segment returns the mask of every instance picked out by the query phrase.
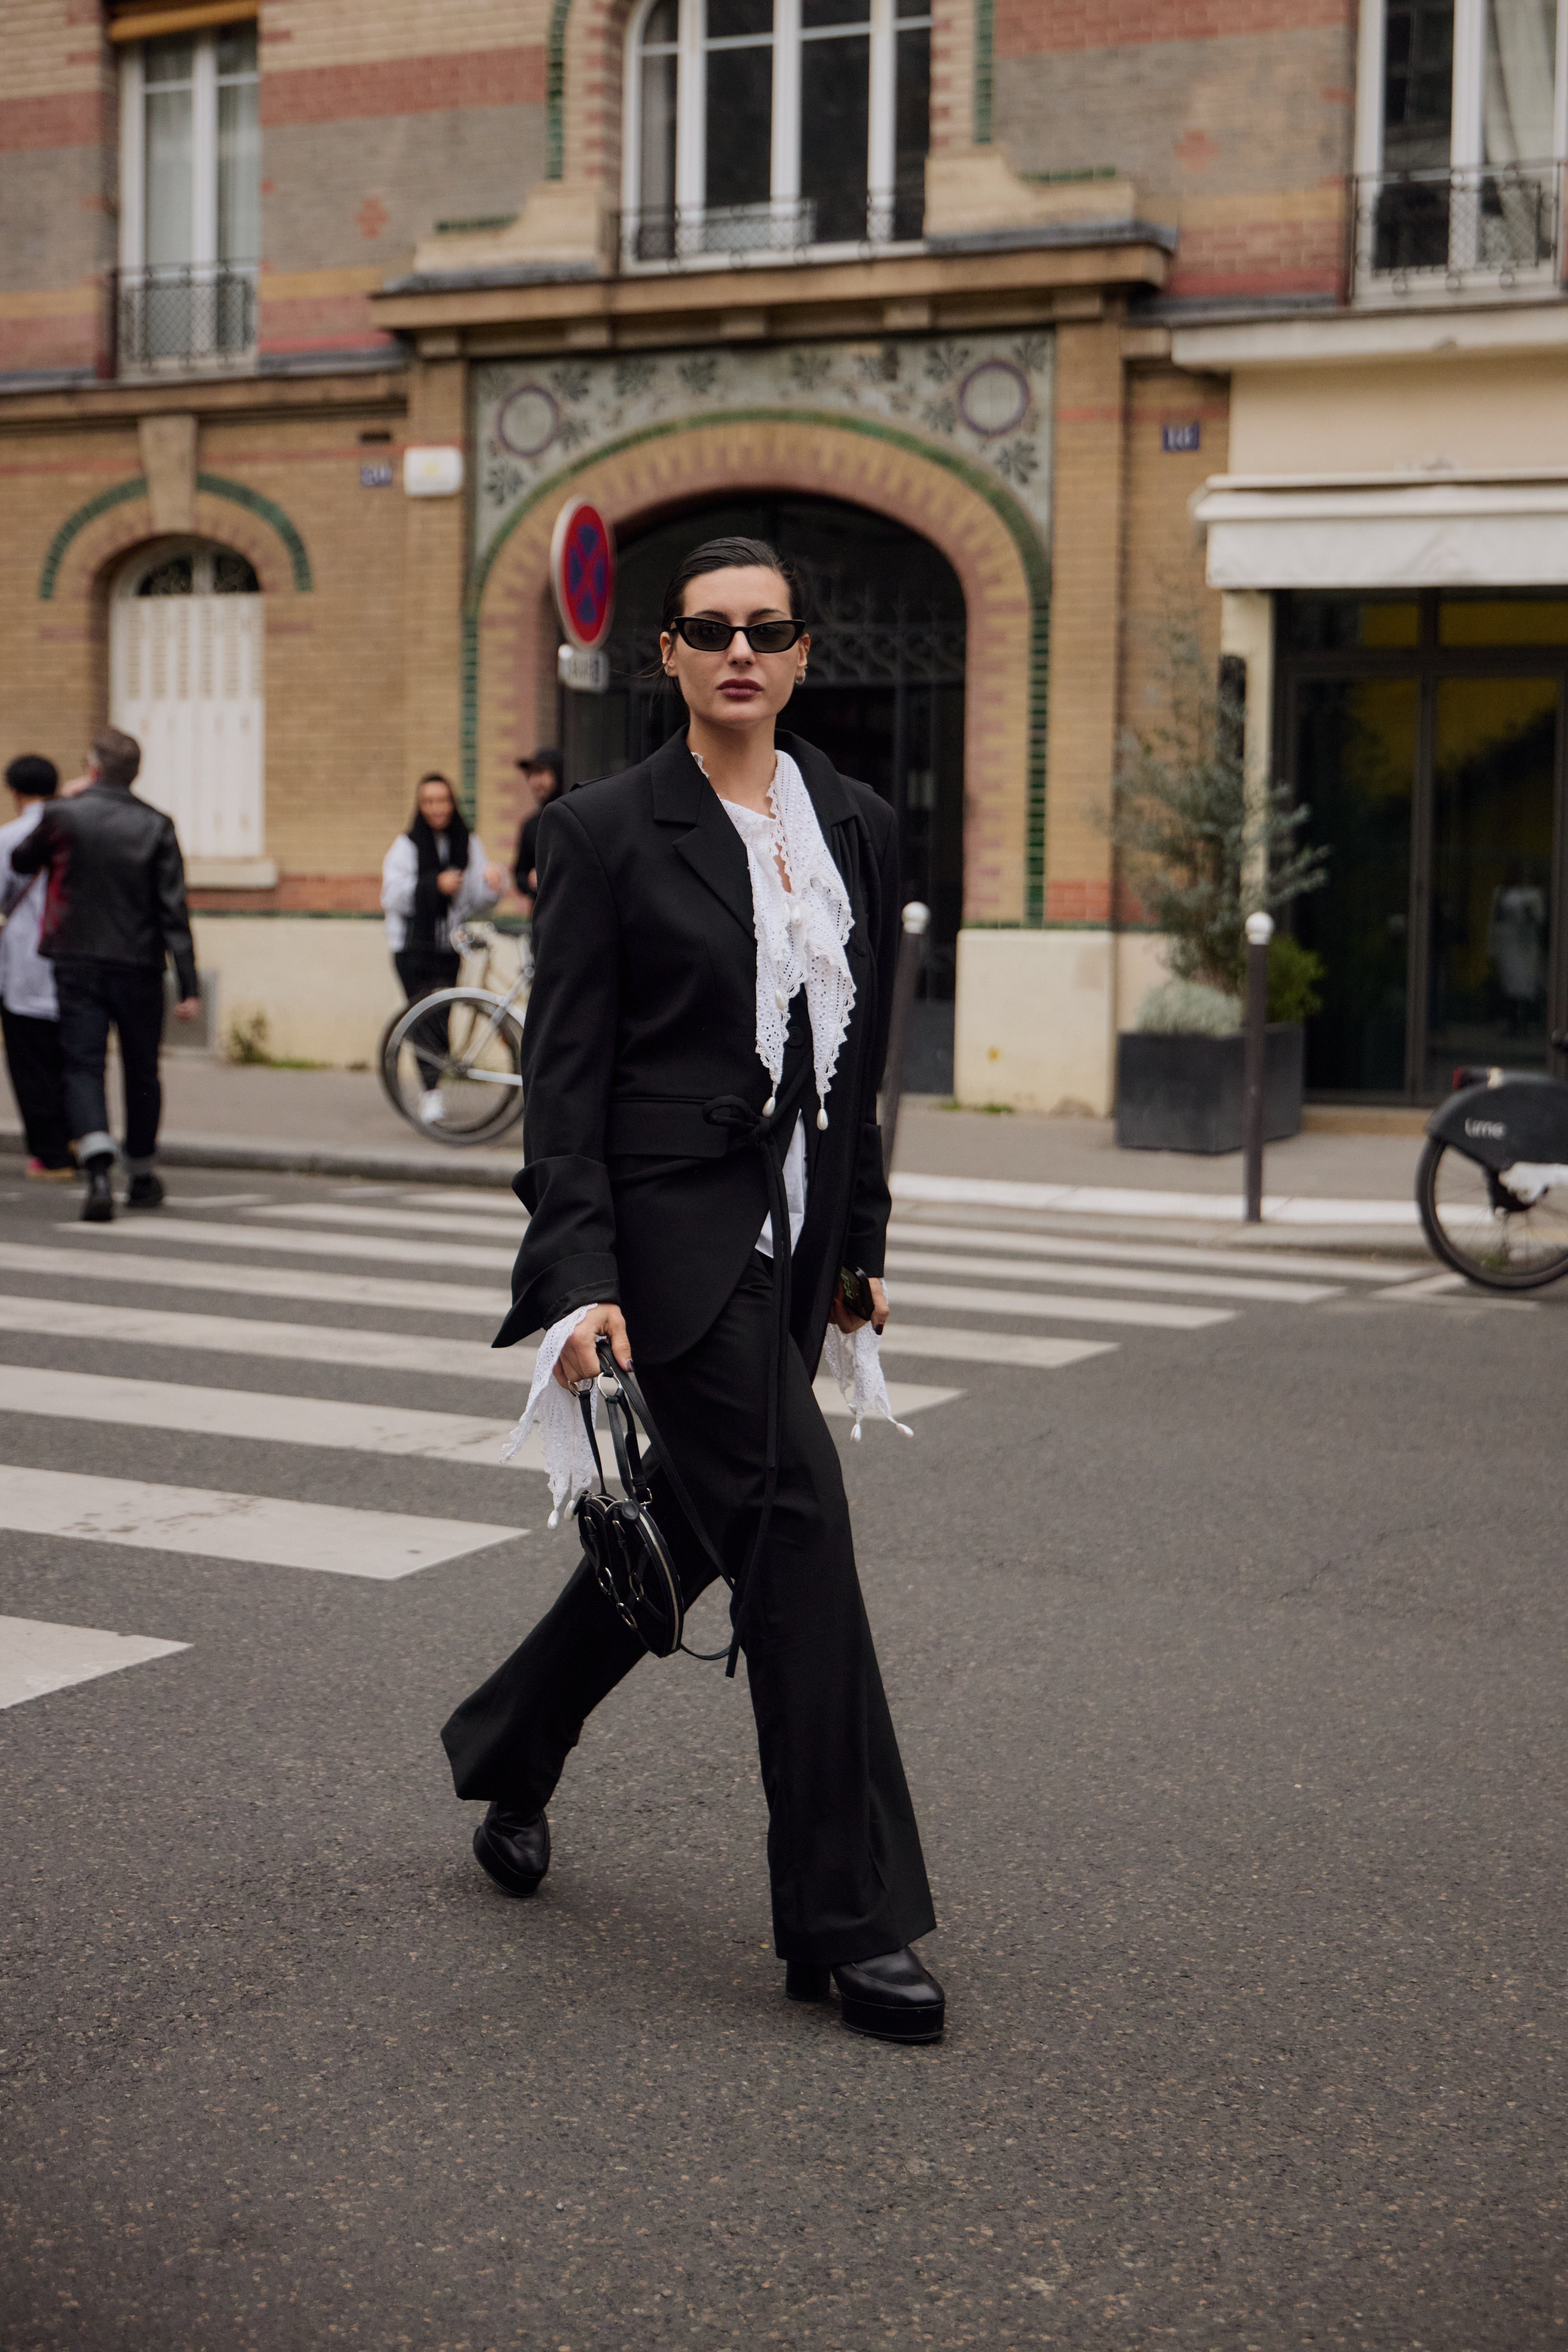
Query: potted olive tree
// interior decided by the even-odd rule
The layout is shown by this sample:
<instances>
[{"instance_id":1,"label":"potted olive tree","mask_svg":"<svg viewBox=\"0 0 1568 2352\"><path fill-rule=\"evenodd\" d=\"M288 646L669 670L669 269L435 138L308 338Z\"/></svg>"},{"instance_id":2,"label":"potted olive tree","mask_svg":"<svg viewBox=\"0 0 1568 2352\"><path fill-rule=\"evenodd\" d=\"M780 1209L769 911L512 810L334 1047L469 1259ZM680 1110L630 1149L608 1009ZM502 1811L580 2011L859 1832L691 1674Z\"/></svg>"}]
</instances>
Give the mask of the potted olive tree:
<instances>
[{"instance_id":1,"label":"potted olive tree","mask_svg":"<svg viewBox=\"0 0 1568 2352\"><path fill-rule=\"evenodd\" d=\"M1209 672L1194 633L1177 632L1168 648L1166 713L1158 727L1125 738L1117 772L1110 831L1125 879L1163 940L1171 981L1149 992L1138 1009L1133 1028L1117 1039L1116 1140L1124 1147L1211 1153L1239 1150L1242 1145L1246 914L1261 908L1275 915L1326 879L1327 853L1300 840L1309 813L1268 776L1249 780L1244 746L1244 666L1222 660L1217 679ZM1280 929L1269 945L1265 1136L1274 1141L1298 1132L1301 1118L1305 1019L1319 1008L1320 960Z\"/></svg>"}]
</instances>

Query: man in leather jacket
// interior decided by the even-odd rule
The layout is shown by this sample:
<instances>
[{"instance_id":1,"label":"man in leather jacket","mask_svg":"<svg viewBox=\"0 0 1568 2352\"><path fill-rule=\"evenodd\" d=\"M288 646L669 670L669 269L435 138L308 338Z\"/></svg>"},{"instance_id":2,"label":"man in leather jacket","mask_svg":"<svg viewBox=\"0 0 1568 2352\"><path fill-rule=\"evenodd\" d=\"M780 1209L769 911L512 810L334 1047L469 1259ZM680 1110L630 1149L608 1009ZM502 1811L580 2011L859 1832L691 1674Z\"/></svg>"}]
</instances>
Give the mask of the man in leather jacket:
<instances>
[{"instance_id":1,"label":"man in leather jacket","mask_svg":"<svg viewBox=\"0 0 1568 2352\"><path fill-rule=\"evenodd\" d=\"M126 1100L125 1157L131 1179L127 1205L152 1208L163 1199L153 1168L162 1097L158 1073L165 957L174 960L178 1017L190 1020L199 1009L199 992L179 844L172 819L134 796L131 788L140 769L140 747L129 735L109 729L92 745L86 788L72 798L50 803L35 828L11 853L16 874L49 870L39 948L55 967L68 1123L89 1182L83 1220L108 1223L115 1213L110 1178L117 1149L108 1128L104 1068L110 1023L119 1034Z\"/></svg>"}]
</instances>

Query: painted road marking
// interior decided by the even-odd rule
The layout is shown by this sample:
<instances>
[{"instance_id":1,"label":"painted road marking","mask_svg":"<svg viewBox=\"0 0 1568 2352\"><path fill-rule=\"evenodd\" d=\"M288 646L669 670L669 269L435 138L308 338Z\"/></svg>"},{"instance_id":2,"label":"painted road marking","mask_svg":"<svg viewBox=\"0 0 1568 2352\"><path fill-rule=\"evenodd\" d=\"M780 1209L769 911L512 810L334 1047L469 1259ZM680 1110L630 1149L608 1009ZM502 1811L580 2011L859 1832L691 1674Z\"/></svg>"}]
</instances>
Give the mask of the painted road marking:
<instances>
[{"instance_id":1,"label":"painted road marking","mask_svg":"<svg viewBox=\"0 0 1568 2352\"><path fill-rule=\"evenodd\" d=\"M334 1363L376 1371L402 1371L512 1385L524 1392L531 1381L536 1351L525 1346L497 1351L483 1344L426 1336L197 1314L0 1294L0 1329L38 1337L41 1307L46 1306L48 1337L86 1339L110 1345L161 1346L296 1361ZM883 1355L1011 1363L1036 1369L1058 1369L1113 1349L1116 1344L959 1329L913 1328L900 1325L884 1337ZM905 1409L913 1411L962 1393L958 1391L919 1391L899 1386ZM833 1404L837 1402L837 1385L828 1381Z\"/></svg>"},{"instance_id":2,"label":"painted road marking","mask_svg":"<svg viewBox=\"0 0 1568 2352\"><path fill-rule=\"evenodd\" d=\"M184 1651L189 1644L0 1615L0 1708L5 1708L89 1679Z\"/></svg>"},{"instance_id":3,"label":"painted road marking","mask_svg":"<svg viewBox=\"0 0 1568 2352\"><path fill-rule=\"evenodd\" d=\"M193 1384L144 1381L30 1365L0 1364L0 1409L10 1412L250 1440L495 1465L514 1421Z\"/></svg>"},{"instance_id":4,"label":"painted road marking","mask_svg":"<svg viewBox=\"0 0 1568 2352\"><path fill-rule=\"evenodd\" d=\"M486 1289L442 1281L421 1281L139 1255L135 1253L0 1243L0 1271L40 1277L47 1276L91 1282L116 1281L157 1289L180 1288L433 1314L460 1314L498 1326L511 1302L504 1287Z\"/></svg>"},{"instance_id":5,"label":"painted road marking","mask_svg":"<svg viewBox=\"0 0 1568 2352\"><path fill-rule=\"evenodd\" d=\"M253 1213L260 1219L358 1228L370 1227L426 1234L476 1234L493 1241L504 1238L504 1230L497 1214L426 1213L405 1208L323 1203L292 1203L262 1207ZM529 1219L516 1200L510 1202L515 1242L521 1242Z\"/></svg>"},{"instance_id":6,"label":"painted road marking","mask_svg":"<svg viewBox=\"0 0 1568 2352\"><path fill-rule=\"evenodd\" d=\"M284 1567L392 1580L524 1535L526 1528L358 1509L86 1475L0 1466L0 1526L12 1531L201 1556L249 1565Z\"/></svg>"},{"instance_id":7,"label":"painted road marking","mask_svg":"<svg viewBox=\"0 0 1568 2352\"><path fill-rule=\"evenodd\" d=\"M1003 1207L1053 1213L1063 1212L1229 1223L1241 1222L1246 1207L1239 1191L1214 1195L1109 1187L1068 1186L1008 1180L934 1176L900 1171L889 1180L893 1201L948 1206ZM1420 1221L1413 1200L1350 1200L1273 1194L1263 1197L1263 1221L1294 1225L1413 1227Z\"/></svg>"},{"instance_id":8,"label":"painted road marking","mask_svg":"<svg viewBox=\"0 0 1568 2352\"><path fill-rule=\"evenodd\" d=\"M1384 1285L1420 1279L1423 1268L1413 1265L1406 1273L1390 1263L1326 1256L1316 1251L1289 1255L1097 1240L1089 1240L1012 1227L934 1223L907 1213L895 1215L889 1228L889 1240L911 1244L955 1245L969 1250L1073 1259L1199 1268L1249 1276L1279 1276L1300 1280L1304 1276L1321 1276L1333 1283L1359 1280Z\"/></svg>"},{"instance_id":9,"label":"painted road marking","mask_svg":"<svg viewBox=\"0 0 1568 2352\"><path fill-rule=\"evenodd\" d=\"M1115 1352L1119 1343L952 1328L908 1326L895 1318L883 1336L882 1351L885 1358L902 1357L977 1362L1048 1370L1063 1369L1099 1355Z\"/></svg>"},{"instance_id":10,"label":"painted road marking","mask_svg":"<svg viewBox=\"0 0 1568 2352\"><path fill-rule=\"evenodd\" d=\"M906 1236L887 1253L889 1271L952 1273L991 1281L1037 1281L1042 1278L1112 1289L1148 1289L1180 1292L1250 1302L1308 1305L1342 1295L1338 1287L1194 1272L1189 1275L1161 1269L1068 1262L1044 1264L1025 1258L984 1260L966 1253L910 1248Z\"/></svg>"},{"instance_id":11,"label":"painted road marking","mask_svg":"<svg viewBox=\"0 0 1568 2352\"><path fill-rule=\"evenodd\" d=\"M368 1259L380 1264L460 1266L502 1274L510 1272L516 1249L487 1249L431 1240L419 1242L345 1233L278 1232L257 1226L221 1222L207 1224L161 1216L156 1223L148 1221L131 1228L119 1223L88 1227L74 1222L59 1228L92 1237L92 1246L101 1247L129 1234L138 1242L165 1240L299 1255Z\"/></svg>"},{"instance_id":12,"label":"painted road marking","mask_svg":"<svg viewBox=\"0 0 1568 2352\"><path fill-rule=\"evenodd\" d=\"M80 1338L107 1343L200 1349L240 1356L353 1366L374 1371L409 1372L443 1379L473 1379L521 1388L524 1394L531 1380L536 1351L524 1346L498 1351L481 1343L428 1336L121 1307L51 1298L42 1318L37 1298L0 1294L0 1330L42 1335L41 1321L49 1338Z\"/></svg>"},{"instance_id":13,"label":"painted road marking","mask_svg":"<svg viewBox=\"0 0 1568 2352\"><path fill-rule=\"evenodd\" d=\"M907 1303L963 1312L1110 1323L1154 1328L1194 1330L1235 1319L1235 1310L1181 1306L1151 1300L1093 1299L1021 1291L992 1292L963 1286L910 1281L901 1276L890 1290L895 1309Z\"/></svg>"}]
</instances>

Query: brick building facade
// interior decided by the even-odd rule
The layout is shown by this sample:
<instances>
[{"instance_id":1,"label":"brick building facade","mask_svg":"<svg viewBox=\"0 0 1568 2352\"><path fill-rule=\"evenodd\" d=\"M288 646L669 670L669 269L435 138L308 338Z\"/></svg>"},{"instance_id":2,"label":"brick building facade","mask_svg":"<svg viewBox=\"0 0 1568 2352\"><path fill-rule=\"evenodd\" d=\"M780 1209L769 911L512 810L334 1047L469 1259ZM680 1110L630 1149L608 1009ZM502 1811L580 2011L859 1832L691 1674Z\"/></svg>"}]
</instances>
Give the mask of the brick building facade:
<instances>
[{"instance_id":1,"label":"brick building facade","mask_svg":"<svg viewBox=\"0 0 1568 2352\"><path fill-rule=\"evenodd\" d=\"M151 744L144 789L180 816L221 1027L264 1009L278 1051L363 1060L396 996L375 919L380 860L426 768L454 776L494 853L508 852L522 814L516 755L563 732L580 769L633 758L671 721L641 688L652 570L684 519L765 517L807 555L821 602L822 688L799 722L892 796L906 824L908 885L938 909L928 1042L966 1098L1105 1108L1117 1032L1157 964L1155 943L1121 919L1104 822L1120 731L1150 710L1156 649L1173 617L1246 658L1254 761L1319 761L1348 842L1367 818L1346 765L1357 660L1443 706L1445 587L1507 588L1561 465L1559 172L1498 181L1493 97L1477 157L1414 164L1405 58L1437 1L1205 0L0 0L7 69L0 101L0 755L41 749L73 770L94 726L135 711ZM1435 770L1413 751L1407 889L1404 1058L1354 1056L1345 1025L1373 1022L1364 933L1388 915L1337 886L1318 933L1342 967L1320 1081L1332 1091L1420 1092L1441 1021L1412 1010L1440 922L1416 905L1432 856ZM597 703L557 687L546 570L552 518L572 493L594 497L620 536L625 582L613 691ZM1361 558L1330 509L1433 460L1482 498L1490 551ZM1310 670L1335 591L1388 599L1405 586L1419 605L1414 644ZM1472 920L1497 931L1499 890L1556 892L1562 827L1532 784L1523 882L1471 878ZM1554 928L1531 1008L1476 982L1469 1022L1513 1020L1526 1055L1563 986ZM409 496L408 451L459 452L461 488ZM1509 735L1503 690L1454 734L1462 760ZM1540 593L1530 620L1497 619L1485 657L1500 677L1510 630L1555 645ZM1534 36L1521 0L1491 0L1494 55ZM1520 461L1532 471L1510 524L1476 471L1489 480ZM1300 714L1338 691L1332 757ZM1479 224L1454 266L1458 222L1467 169Z\"/></svg>"}]
</instances>

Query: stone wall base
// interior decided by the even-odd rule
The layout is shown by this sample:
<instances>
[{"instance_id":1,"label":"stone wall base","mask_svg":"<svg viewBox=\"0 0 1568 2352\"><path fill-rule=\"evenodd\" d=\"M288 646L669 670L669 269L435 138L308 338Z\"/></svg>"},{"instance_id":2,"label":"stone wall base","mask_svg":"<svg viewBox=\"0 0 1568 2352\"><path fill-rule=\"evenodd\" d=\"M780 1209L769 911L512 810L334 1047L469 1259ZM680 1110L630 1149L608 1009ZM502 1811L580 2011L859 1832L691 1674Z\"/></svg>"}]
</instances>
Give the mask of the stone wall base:
<instances>
[{"instance_id":1,"label":"stone wall base","mask_svg":"<svg viewBox=\"0 0 1568 2352\"><path fill-rule=\"evenodd\" d=\"M999 1103L1024 1111L1108 1117L1113 1105L1116 1031L1131 1023L1143 992L1166 977L1157 935L1089 928L1050 929L965 929L959 933L955 1024L955 1096L963 1103Z\"/></svg>"},{"instance_id":2,"label":"stone wall base","mask_svg":"<svg viewBox=\"0 0 1568 2352\"><path fill-rule=\"evenodd\" d=\"M316 1061L340 1066L373 1063L384 1025L402 1001L380 919L197 915L193 917L198 966L216 982L216 1042L222 1052L235 1025L266 1015L268 1052L275 1059Z\"/></svg>"}]
</instances>

